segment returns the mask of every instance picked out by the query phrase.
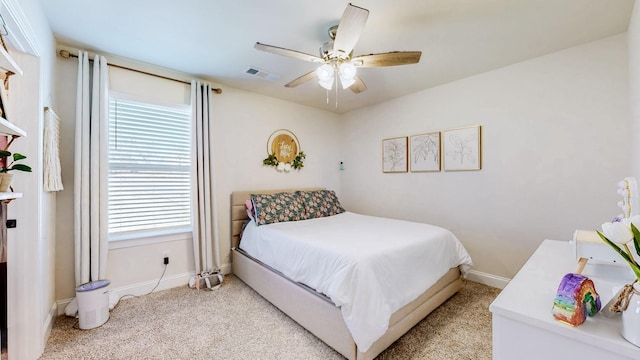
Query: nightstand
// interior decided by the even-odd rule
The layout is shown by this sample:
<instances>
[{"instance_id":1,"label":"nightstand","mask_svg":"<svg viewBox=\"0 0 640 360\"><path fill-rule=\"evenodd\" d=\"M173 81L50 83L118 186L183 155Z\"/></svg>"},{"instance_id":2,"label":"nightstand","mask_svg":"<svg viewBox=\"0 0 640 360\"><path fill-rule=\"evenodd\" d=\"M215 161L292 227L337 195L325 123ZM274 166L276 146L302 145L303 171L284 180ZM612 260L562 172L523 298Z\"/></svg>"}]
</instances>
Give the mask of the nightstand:
<instances>
[{"instance_id":1,"label":"nightstand","mask_svg":"<svg viewBox=\"0 0 640 360\"><path fill-rule=\"evenodd\" d=\"M564 275L575 271L577 264L572 244L565 241L545 240L490 306L493 319L493 360L532 359L578 359L585 360L640 359L640 349L624 339L621 334L621 320L619 314L609 318L600 313L588 318L583 324L577 327L571 327L555 320L551 312L552 305L559 285ZM591 278L600 297L603 307L617 292L626 283L633 281L633 274L628 267L624 266L587 263L582 274Z\"/></svg>"}]
</instances>

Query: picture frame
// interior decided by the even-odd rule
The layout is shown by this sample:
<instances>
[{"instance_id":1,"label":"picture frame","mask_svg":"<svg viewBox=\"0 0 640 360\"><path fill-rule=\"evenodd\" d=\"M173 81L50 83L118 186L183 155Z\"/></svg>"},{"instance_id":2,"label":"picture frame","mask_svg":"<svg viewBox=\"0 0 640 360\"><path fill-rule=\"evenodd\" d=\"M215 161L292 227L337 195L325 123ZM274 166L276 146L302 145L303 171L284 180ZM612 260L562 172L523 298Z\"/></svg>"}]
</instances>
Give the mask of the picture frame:
<instances>
[{"instance_id":1,"label":"picture frame","mask_svg":"<svg viewBox=\"0 0 640 360\"><path fill-rule=\"evenodd\" d=\"M437 172L441 170L441 133L438 131L432 132L409 136L410 162L410 172Z\"/></svg>"},{"instance_id":2,"label":"picture frame","mask_svg":"<svg viewBox=\"0 0 640 360\"><path fill-rule=\"evenodd\" d=\"M278 129L271 134L267 142L267 155L274 154L278 162L291 163L300 152L300 144L296 136L290 131L286 129Z\"/></svg>"},{"instance_id":3,"label":"picture frame","mask_svg":"<svg viewBox=\"0 0 640 360\"><path fill-rule=\"evenodd\" d=\"M384 139L382 141L382 167L383 173L406 173L408 170L408 138L406 137L400 137Z\"/></svg>"},{"instance_id":4,"label":"picture frame","mask_svg":"<svg viewBox=\"0 0 640 360\"><path fill-rule=\"evenodd\" d=\"M453 129L443 131L442 138L442 147L443 165L444 171L457 171L480 170L482 165L481 138L481 125L471 126Z\"/></svg>"}]
</instances>

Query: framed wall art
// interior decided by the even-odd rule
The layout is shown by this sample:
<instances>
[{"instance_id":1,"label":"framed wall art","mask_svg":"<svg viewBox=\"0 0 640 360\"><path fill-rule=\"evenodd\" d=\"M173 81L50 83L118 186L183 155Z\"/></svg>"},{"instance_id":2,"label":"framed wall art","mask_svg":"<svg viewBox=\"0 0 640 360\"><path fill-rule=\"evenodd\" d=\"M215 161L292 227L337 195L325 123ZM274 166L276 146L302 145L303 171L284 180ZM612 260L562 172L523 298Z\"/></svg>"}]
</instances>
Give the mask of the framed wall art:
<instances>
[{"instance_id":1,"label":"framed wall art","mask_svg":"<svg viewBox=\"0 0 640 360\"><path fill-rule=\"evenodd\" d=\"M407 149L408 141L406 135L405 137L401 137L386 139L382 140L383 171L384 173L407 172L408 162Z\"/></svg>"},{"instance_id":2,"label":"framed wall art","mask_svg":"<svg viewBox=\"0 0 640 360\"><path fill-rule=\"evenodd\" d=\"M454 171L477 170L481 170L481 125L472 126L447 130L443 131L442 143L443 159L443 167L445 171Z\"/></svg>"},{"instance_id":3,"label":"framed wall art","mask_svg":"<svg viewBox=\"0 0 640 360\"><path fill-rule=\"evenodd\" d=\"M410 161L410 172L424 172L441 171L440 132L433 132L428 133L415 135L409 137Z\"/></svg>"},{"instance_id":4,"label":"framed wall art","mask_svg":"<svg viewBox=\"0 0 640 360\"><path fill-rule=\"evenodd\" d=\"M300 147L298 139L291 131L284 129L279 129L272 133L267 142L267 154L274 154L278 162L289 163L293 161L298 154Z\"/></svg>"}]
</instances>

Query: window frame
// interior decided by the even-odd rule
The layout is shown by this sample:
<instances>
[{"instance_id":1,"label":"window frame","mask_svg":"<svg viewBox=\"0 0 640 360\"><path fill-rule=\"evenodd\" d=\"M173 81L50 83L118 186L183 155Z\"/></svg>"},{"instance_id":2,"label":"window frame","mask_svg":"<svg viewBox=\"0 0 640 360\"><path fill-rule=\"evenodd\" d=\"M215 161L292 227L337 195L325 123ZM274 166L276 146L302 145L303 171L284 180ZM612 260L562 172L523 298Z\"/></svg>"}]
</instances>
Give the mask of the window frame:
<instances>
[{"instance_id":1,"label":"window frame","mask_svg":"<svg viewBox=\"0 0 640 360\"><path fill-rule=\"evenodd\" d=\"M122 248L157 243L192 239L192 234L194 221L193 206L193 185L194 187L193 170L194 164L191 163L190 179L189 183L190 189L190 224L186 226L180 226L157 229L139 230L116 233L111 233L107 228L107 236L110 249ZM192 119L192 110L190 105L185 104L161 102L144 96L135 95L112 90L109 93L109 104L112 99L143 103L158 106L179 110L189 111L190 115L190 119ZM107 183L109 182L110 161L108 162ZM190 147L190 157L193 161L193 146ZM108 205L109 200L109 193L107 190L106 199ZM190 128L191 134L194 130L191 122ZM111 115L109 110L109 123L111 120Z\"/></svg>"}]
</instances>

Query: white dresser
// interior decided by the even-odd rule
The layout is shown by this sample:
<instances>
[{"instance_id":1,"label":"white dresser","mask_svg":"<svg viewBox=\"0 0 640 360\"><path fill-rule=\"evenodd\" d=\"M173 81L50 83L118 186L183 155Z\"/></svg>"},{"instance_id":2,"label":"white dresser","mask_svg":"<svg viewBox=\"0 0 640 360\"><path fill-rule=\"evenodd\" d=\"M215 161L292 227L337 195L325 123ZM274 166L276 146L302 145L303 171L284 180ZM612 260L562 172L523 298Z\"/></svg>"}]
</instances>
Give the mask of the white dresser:
<instances>
[{"instance_id":1,"label":"white dresser","mask_svg":"<svg viewBox=\"0 0 640 360\"><path fill-rule=\"evenodd\" d=\"M576 271L576 262L572 244L564 241L545 240L490 306L493 320L493 360L560 359L602 360L623 359L640 359L640 349L622 338L620 314L608 319L600 313L589 318L581 325L575 328L556 321L552 315L551 310L558 286L564 275ZM633 275L627 267L587 263L582 274L588 277L592 280L604 306L624 284L633 279Z\"/></svg>"}]
</instances>

